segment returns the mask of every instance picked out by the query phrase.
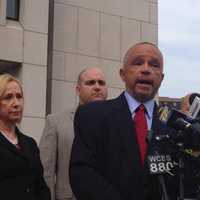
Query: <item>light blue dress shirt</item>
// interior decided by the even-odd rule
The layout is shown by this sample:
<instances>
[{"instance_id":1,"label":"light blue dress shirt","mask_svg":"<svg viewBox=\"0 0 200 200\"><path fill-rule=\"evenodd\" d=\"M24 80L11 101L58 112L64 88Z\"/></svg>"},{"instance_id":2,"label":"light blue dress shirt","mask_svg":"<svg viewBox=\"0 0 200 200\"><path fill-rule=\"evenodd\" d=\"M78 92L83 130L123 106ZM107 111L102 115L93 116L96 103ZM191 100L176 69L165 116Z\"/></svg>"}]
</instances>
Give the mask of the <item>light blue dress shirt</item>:
<instances>
[{"instance_id":1,"label":"light blue dress shirt","mask_svg":"<svg viewBox=\"0 0 200 200\"><path fill-rule=\"evenodd\" d=\"M132 116L133 119L135 115L135 111L140 104L143 104L144 105L147 112L145 114L147 120L148 130L151 130L153 115L153 113L155 102L153 99L148 101L144 103L142 103L133 98L126 90L124 93L124 94L128 104L130 112L131 112Z\"/></svg>"}]
</instances>

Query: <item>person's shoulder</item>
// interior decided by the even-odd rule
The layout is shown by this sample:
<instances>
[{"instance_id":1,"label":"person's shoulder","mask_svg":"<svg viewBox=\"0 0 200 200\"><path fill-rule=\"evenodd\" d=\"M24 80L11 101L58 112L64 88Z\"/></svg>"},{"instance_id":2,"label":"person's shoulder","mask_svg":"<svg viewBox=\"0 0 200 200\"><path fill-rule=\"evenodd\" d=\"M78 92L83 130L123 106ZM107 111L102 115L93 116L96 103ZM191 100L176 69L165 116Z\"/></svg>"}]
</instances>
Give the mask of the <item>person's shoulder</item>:
<instances>
[{"instance_id":1,"label":"person's shoulder","mask_svg":"<svg viewBox=\"0 0 200 200\"><path fill-rule=\"evenodd\" d=\"M79 106L78 109L89 110L97 110L101 111L106 110L110 110L114 107L118 107L122 105L126 102L124 94L123 93L118 96L118 97L102 101L97 101L91 102L87 104Z\"/></svg>"},{"instance_id":2,"label":"person's shoulder","mask_svg":"<svg viewBox=\"0 0 200 200\"><path fill-rule=\"evenodd\" d=\"M118 103L119 102L116 102L118 98L114 99L111 99L103 101L97 101L89 103L84 105L80 105L78 108L75 116L81 116L83 118L91 120L95 118L96 120L104 118L105 119L111 116L112 116L113 110Z\"/></svg>"},{"instance_id":3,"label":"person's shoulder","mask_svg":"<svg viewBox=\"0 0 200 200\"><path fill-rule=\"evenodd\" d=\"M37 144L36 140L32 137L25 133L22 133L17 127L16 130L17 134L21 141L22 140L23 140L32 144L36 146L37 146Z\"/></svg>"},{"instance_id":4,"label":"person's shoulder","mask_svg":"<svg viewBox=\"0 0 200 200\"><path fill-rule=\"evenodd\" d=\"M95 111L93 112L97 111L100 112L104 110L110 109L111 108L113 103L114 103L115 99L110 99L108 100L100 101L96 101L88 103L84 105L80 105L78 108L78 110L89 111Z\"/></svg>"},{"instance_id":5,"label":"person's shoulder","mask_svg":"<svg viewBox=\"0 0 200 200\"><path fill-rule=\"evenodd\" d=\"M58 112L47 115L47 119L51 121L59 121L64 119L68 117L71 117L71 115L73 116L75 112L75 108L71 108L73 109L68 109L61 112Z\"/></svg>"}]
</instances>

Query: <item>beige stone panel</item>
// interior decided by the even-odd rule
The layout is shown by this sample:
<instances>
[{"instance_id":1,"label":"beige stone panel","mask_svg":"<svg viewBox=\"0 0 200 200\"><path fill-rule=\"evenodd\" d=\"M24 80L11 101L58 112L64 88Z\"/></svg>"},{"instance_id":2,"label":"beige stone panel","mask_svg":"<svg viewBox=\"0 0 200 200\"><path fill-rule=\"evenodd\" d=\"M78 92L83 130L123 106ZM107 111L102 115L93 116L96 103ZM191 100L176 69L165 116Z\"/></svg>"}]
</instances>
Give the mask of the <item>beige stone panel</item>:
<instances>
[{"instance_id":1,"label":"beige stone panel","mask_svg":"<svg viewBox=\"0 0 200 200\"><path fill-rule=\"evenodd\" d=\"M23 7L23 13L21 13L22 21L25 29L28 30L44 33L48 34L48 18L49 4L49 0L23 0L19 3L23 4L20 6Z\"/></svg>"},{"instance_id":2,"label":"beige stone panel","mask_svg":"<svg viewBox=\"0 0 200 200\"><path fill-rule=\"evenodd\" d=\"M100 56L106 58L117 60L119 61L120 59L120 17L116 16L107 15L105 14L101 14L101 18L100 39Z\"/></svg>"},{"instance_id":3,"label":"beige stone panel","mask_svg":"<svg viewBox=\"0 0 200 200\"><path fill-rule=\"evenodd\" d=\"M119 16L122 16L122 12L123 6L124 8L123 1L121 0L102 0L102 10L103 12Z\"/></svg>"},{"instance_id":4,"label":"beige stone panel","mask_svg":"<svg viewBox=\"0 0 200 200\"><path fill-rule=\"evenodd\" d=\"M121 1L123 4L124 5L122 11L122 16L126 16L130 18L145 21L149 21L149 3L142 0L121 0Z\"/></svg>"},{"instance_id":5,"label":"beige stone panel","mask_svg":"<svg viewBox=\"0 0 200 200\"><path fill-rule=\"evenodd\" d=\"M23 31L21 27L20 27L18 23L11 23L7 26L0 26L0 42L1 46L0 51L0 59L7 60L15 61L18 62L22 62L23 60Z\"/></svg>"},{"instance_id":6,"label":"beige stone panel","mask_svg":"<svg viewBox=\"0 0 200 200\"><path fill-rule=\"evenodd\" d=\"M64 80L65 78L65 54L63 52L59 52L55 51L53 53L53 58L52 73L52 77L53 79Z\"/></svg>"},{"instance_id":7,"label":"beige stone panel","mask_svg":"<svg viewBox=\"0 0 200 200\"><path fill-rule=\"evenodd\" d=\"M57 2L71 5L80 7L85 8L96 10L100 11L102 6L102 0L55 0L55 2Z\"/></svg>"},{"instance_id":8,"label":"beige stone panel","mask_svg":"<svg viewBox=\"0 0 200 200\"><path fill-rule=\"evenodd\" d=\"M70 109L74 107L76 103L75 90L75 84L70 82L62 81L53 80L52 83L52 113L56 112L60 112L64 110L65 109Z\"/></svg>"},{"instance_id":9,"label":"beige stone panel","mask_svg":"<svg viewBox=\"0 0 200 200\"><path fill-rule=\"evenodd\" d=\"M66 54L65 57L65 80L71 81L75 81L76 83L79 74L82 70L88 67L95 67L100 65L100 60L98 58L94 57L85 56L79 55L70 54Z\"/></svg>"},{"instance_id":10,"label":"beige stone panel","mask_svg":"<svg viewBox=\"0 0 200 200\"><path fill-rule=\"evenodd\" d=\"M121 61L123 61L124 56L127 50L133 45L140 41L140 23L141 22L137 21L131 19L123 18L121 20L121 53Z\"/></svg>"},{"instance_id":11,"label":"beige stone panel","mask_svg":"<svg viewBox=\"0 0 200 200\"><path fill-rule=\"evenodd\" d=\"M158 29L157 25L155 25L147 23L142 23L142 30L141 37L141 41L146 41L151 42L155 44L157 44L158 40Z\"/></svg>"},{"instance_id":12,"label":"beige stone panel","mask_svg":"<svg viewBox=\"0 0 200 200\"><path fill-rule=\"evenodd\" d=\"M117 97L121 94L124 89L114 88L108 88L108 99L112 99Z\"/></svg>"},{"instance_id":13,"label":"beige stone panel","mask_svg":"<svg viewBox=\"0 0 200 200\"><path fill-rule=\"evenodd\" d=\"M103 6L102 8L103 12L104 12L120 16L145 21L149 21L149 3L143 0L102 0L103 2Z\"/></svg>"},{"instance_id":14,"label":"beige stone panel","mask_svg":"<svg viewBox=\"0 0 200 200\"><path fill-rule=\"evenodd\" d=\"M77 25L78 13L77 8L70 6L69 6L62 4L57 4L56 2L54 9L54 49L67 52L68 51L72 52L76 52L77 48Z\"/></svg>"},{"instance_id":15,"label":"beige stone panel","mask_svg":"<svg viewBox=\"0 0 200 200\"><path fill-rule=\"evenodd\" d=\"M45 119L43 118L36 118L28 117L24 116L21 122L20 126L20 130L25 134L29 136L34 138L36 141L38 145L41 137L45 122Z\"/></svg>"},{"instance_id":16,"label":"beige stone panel","mask_svg":"<svg viewBox=\"0 0 200 200\"><path fill-rule=\"evenodd\" d=\"M151 3L150 6L150 22L154 24L158 24L158 5L154 3Z\"/></svg>"},{"instance_id":17,"label":"beige stone panel","mask_svg":"<svg viewBox=\"0 0 200 200\"><path fill-rule=\"evenodd\" d=\"M24 114L24 115L28 116L41 117L45 117L46 107L46 67L27 64L24 64L22 68L21 78L22 80L23 87L25 99Z\"/></svg>"},{"instance_id":18,"label":"beige stone panel","mask_svg":"<svg viewBox=\"0 0 200 200\"><path fill-rule=\"evenodd\" d=\"M85 9L79 9L79 13L78 36L78 52L85 55L96 56L100 55L99 54L99 25L100 17L98 12Z\"/></svg>"},{"instance_id":19,"label":"beige stone panel","mask_svg":"<svg viewBox=\"0 0 200 200\"><path fill-rule=\"evenodd\" d=\"M106 74L106 78L108 86L111 87L123 88L124 85L120 77L119 73L119 69L120 69L122 64L119 62L112 61L108 60L101 60L100 65L103 70Z\"/></svg>"},{"instance_id":20,"label":"beige stone panel","mask_svg":"<svg viewBox=\"0 0 200 200\"><path fill-rule=\"evenodd\" d=\"M25 31L24 34L24 62L38 65L46 65L47 63L47 35L33 32Z\"/></svg>"}]
</instances>

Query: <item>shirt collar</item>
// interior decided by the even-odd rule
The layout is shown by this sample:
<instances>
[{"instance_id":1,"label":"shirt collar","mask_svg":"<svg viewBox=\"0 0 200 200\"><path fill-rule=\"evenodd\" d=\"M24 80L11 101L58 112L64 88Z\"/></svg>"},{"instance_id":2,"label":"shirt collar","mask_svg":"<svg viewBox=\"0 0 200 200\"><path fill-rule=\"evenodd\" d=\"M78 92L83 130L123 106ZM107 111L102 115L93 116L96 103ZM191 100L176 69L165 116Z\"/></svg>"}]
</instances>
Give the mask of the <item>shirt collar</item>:
<instances>
[{"instance_id":1,"label":"shirt collar","mask_svg":"<svg viewBox=\"0 0 200 200\"><path fill-rule=\"evenodd\" d=\"M133 114L137 108L141 103L141 102L140 102L135 99L126 91L125 90L124 94L128 104L129 108L130 111L132 115L133 115ZM156 102L152 99L153 100L150 100L144 103L142 103L144 105L147 112L147 115L150 120L153 116L153 111L155 103Z\"/></svg>"}]
</instances>

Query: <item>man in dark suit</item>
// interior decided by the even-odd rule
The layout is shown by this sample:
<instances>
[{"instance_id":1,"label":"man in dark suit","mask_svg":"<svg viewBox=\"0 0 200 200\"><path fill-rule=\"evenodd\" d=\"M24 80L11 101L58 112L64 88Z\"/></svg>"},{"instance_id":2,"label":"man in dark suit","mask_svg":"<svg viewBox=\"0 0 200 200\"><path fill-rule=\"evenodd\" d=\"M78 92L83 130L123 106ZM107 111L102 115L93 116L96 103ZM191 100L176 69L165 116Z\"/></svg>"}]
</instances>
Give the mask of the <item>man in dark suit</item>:
<instances>
[{"instance_id":1,"label":"man in dark suit","mask_svg":"<svg viewBox=\"0 0 200 200\"><path fill-rule=\"evenodd\" d=\"M75 117L75 137L71 153L70 174L70 180L72 189L75 195L78 200L157 200L161 199L160 190L157 177L149 175L146 160L150 145L147 144L146 139L151 136L146 135L147 129L157 133L161 131L162 127L156 116L157 114L156 104L154 98L159 88L164 76L163 71L163 57L158 47L151 43L143 42L132 46L127 52L125 56L123 66L120 70L121 79L124 81L126 90L116 99L100 102L92 103L84 106L80 106L77 111ZM138 117L139 112L143 114Z\"/></svg>"}]
</instances>

